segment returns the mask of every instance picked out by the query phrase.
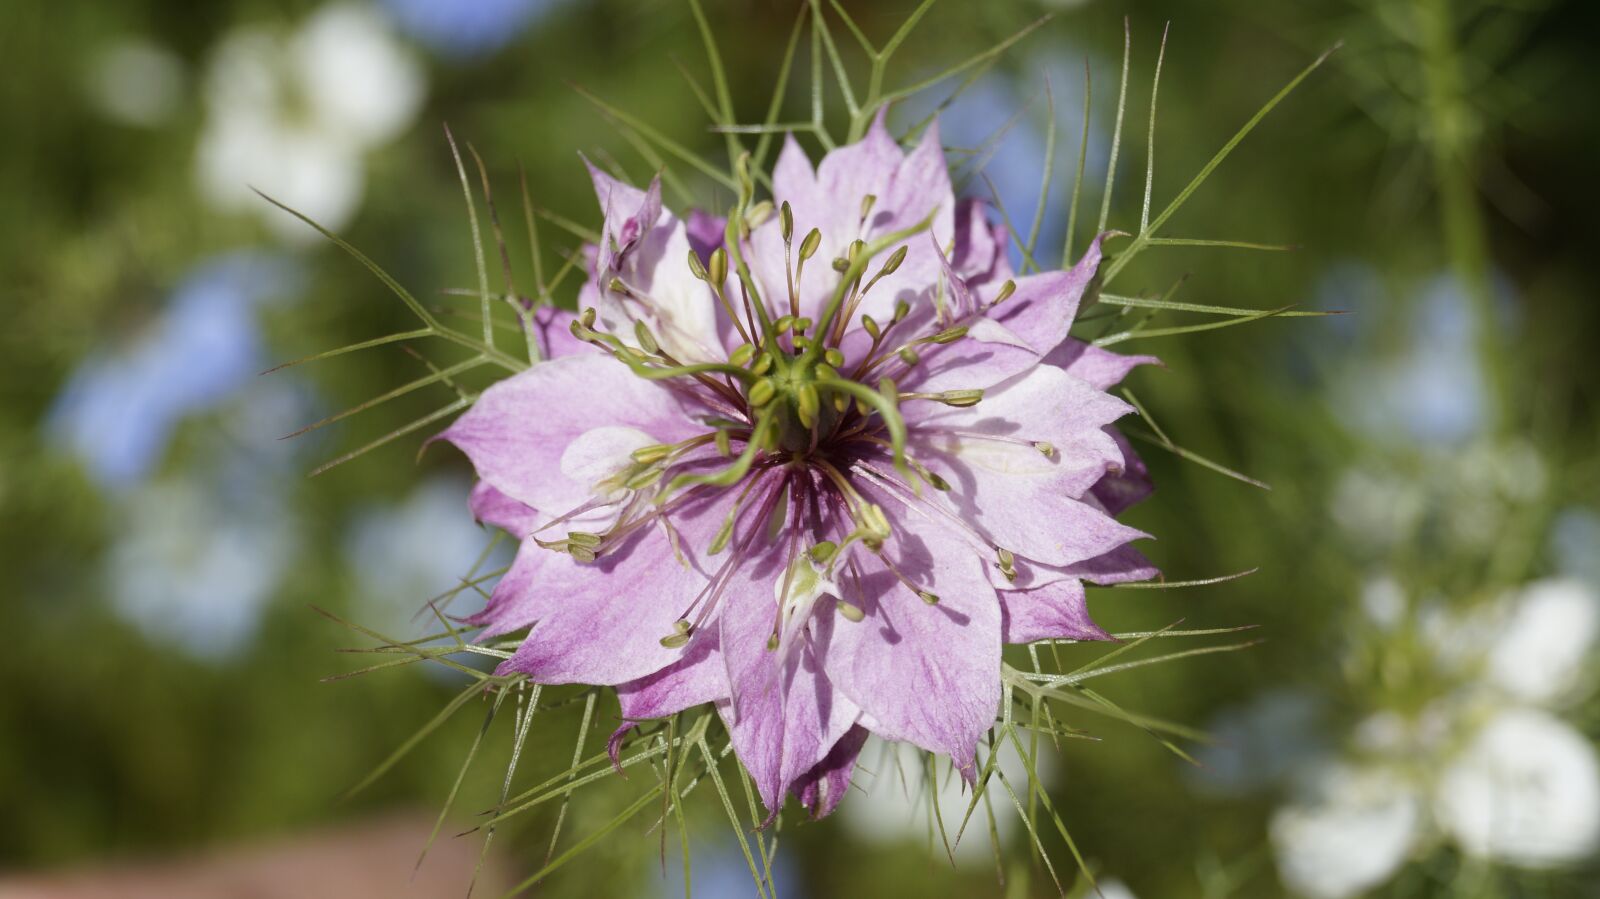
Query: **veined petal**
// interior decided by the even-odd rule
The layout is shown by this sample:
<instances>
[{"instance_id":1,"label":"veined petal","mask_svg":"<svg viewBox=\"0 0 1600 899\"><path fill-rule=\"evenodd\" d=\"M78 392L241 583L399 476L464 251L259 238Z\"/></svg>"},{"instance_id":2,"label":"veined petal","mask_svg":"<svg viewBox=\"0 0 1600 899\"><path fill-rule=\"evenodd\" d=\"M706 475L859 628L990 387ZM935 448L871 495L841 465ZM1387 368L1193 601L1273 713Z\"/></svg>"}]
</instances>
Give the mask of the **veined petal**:
<instances>
[{"instance_id":1,"label":"veined petal","mask_svg":"<svg viewBox=\"0 0 1600 899\"><path fill-rule=\"evenodd\" d=\"M499 666L502 673L519 672L540 683L618 684L642 678L677 662L685 650L663 646L660 640L674 632L674 624L710 580L715 560L703 556L734 500L734 490L689 499L664 516L678 539L671 540L660 524L648 524L593 562L579 562L567 554L546 550L556 561L543 563L524 600L538 621L513 658Z\"/></svg>"},{"instance_id":2,"label":"veined petal","mask_svg":"<svg viewBox=\"0 0 1600 899\"><path fill-rule=\"evenodd\" d=\"M1088 612L1085 589L1081 581L1069 578L1033 590L1001 591L999 595L1002 608L1002 639L1007 644L1029 643L1044 639L1108 640L1115 639L1092 620Z\"/></svg>"},{"instance_id":3,"label":"veined petal","mask_svg":"<svg viewBox=\"0 0 1600 899\"><path fill-rule=\"evenodd\" d=\"M1101 260L1101 244L1106 235L1102 234L1095 238L1079 261L1071 269L1024 276L1015 280L1016 287L1012 296L990 311L989 315L1020 337L1041 354L1049 353L1066 340L1084 294L1095 279ZM999 284L983 290L984 297L991 299L998 294Z\"/></svg>"},{"instance_id":4,"label":"veined petal","mask_svg":"<svg viewBox=\"0 0 1600 899\"><path fill-rule=\"evenodd\" d=\"M854 548L840 576L847 600L865 612L864 620L854 622L826 613L817 618L815 632L830 679L874 721L873 730L885 739L905 741L950 756L969 781L974 777L976 741L994 724L1000 696L1000 606L978 556L969 545L945 529L903 512L898 503L865 485L862 494L880 504L890 519L894 535L883 544L882 555ZM895 572L939 600L932 605L897 577Z\"/></svg>"},{"instance_id":5,"label":"veined petal","mask_svg":"<svg viewBox=\"0 0 1600 899\"><path fill-rule=\"evenodd\" d=\"M850 775L869 734L868 729L858 724L845 733L821 761L795 781L792 787L794 794L809 811L813 819L820 819L832 813L850 787Z\"/></svg>"},{"instance_id":6,"label":"veined petal","mask_svg":"<svg viewBox=\"0 0 1600 899\"><path fill-rule=\"evenodd\" d=\"M594 484L577 482L562 473L562 458L569 445L582 434L599 427L627 427L648 435L660 443L676 443L702 431L667 388L635 376L624 364L598 354L582 354L551 360L491 386L441 436L468 454L480 478L506 496L551 515L559 515L592 499Z\"/></svg>"},{"instance_id":7,"label":"veined petal","mask_svg":"<svg viewBox=\"0 0 1600 899\"><path fill-rule=\"evenodd\" d=\"M1159 358L1148 355L1122 355L1070 337L1045 356L1045 362L1062 368L1075 377L1082 379L1098 390L1108 390L1119 383L1136 367L1146 364L1161 365Z\"/></svg>"}]
</instances>

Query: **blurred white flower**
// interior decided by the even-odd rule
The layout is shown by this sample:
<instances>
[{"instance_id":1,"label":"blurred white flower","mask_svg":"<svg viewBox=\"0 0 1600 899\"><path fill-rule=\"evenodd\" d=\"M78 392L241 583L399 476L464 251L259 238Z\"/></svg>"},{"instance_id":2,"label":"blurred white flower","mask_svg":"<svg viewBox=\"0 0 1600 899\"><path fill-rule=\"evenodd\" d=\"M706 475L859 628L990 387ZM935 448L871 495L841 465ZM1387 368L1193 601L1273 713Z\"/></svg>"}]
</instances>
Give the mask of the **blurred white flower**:
<instances>
[{"instance_id":1,"label":"blurred white flower","mask_svg":"<svg viewBox=\"0 0 1600 899\"><path fill-rule=\"evenodd\" d=\"M1468 853L1529 867L1547 866L1583 859L1600 845L1600 767L1593 747L1571 727L1546 712L1528 708L1507 708L1496 713L1442 776L1433 805L1440 823Z\"/></svg>"},{"instance_id":2,"label":"blurred white flower","mask_svg":"<svg viewBox=\"0 0 1600 899\"><path fill-rule=\"evenodd\" d=\"M1301 794L1294 802L1279 809L1271 819L1270 830L1283 882L1297 892L1316 899L1338 899L1355 895L1386 880L1407 857L1421 824L1421 801L1406 780L1385 768L1323 761L1305 772L1300 783Z\"/></svg>"},{"instance_id":3,"label":"blurred white flower","mask_svg":"<svg viewBox=\"0 0 1600 899\"><path fill-rule=\"evenodd\" d=\"M218 492L202 482L176 479L151 483L129 496L123 511L122 536L107 553L105 577L115 612L151 639L200 658L220 660L242 648L253 637L263 609L297 551L292 525L280 506L266 497L231 503L219 501Z\"/></svg>"},{"instance_id":4,"label":"blurred white flower","mask_svg":"<svg viewBox=\"0 0 1600 899\"><path fill-rule=\"evenodd\" d=\"M1099 893L1099 899L1138 899L1132 890L1122 881L1115 879L1098 881Z\"/></svg>"},{"instance_id":5,"label":"blurred white flower","mask_svg":"<svg viewBox=\"0 0 1600 899\"><path fill-rule=\"evenodd\" d=\"M296 32L287 35L259 26L244 27L225 37L214 50L206 75L206 122L199 140L196 175L204 197L220 210L258 214L284 239L306 240L316 236L311 229L257 197L250 188L259 189L333 230L347 224L363 199L365 153L399 135L416 117L426 88L423 70L390 32L381 16L364 6L333 4L317 10Z\"/></svg>"},{"instance_id":6,"label":"blurred white flower","mask_svg":"<svg viewBox=\"0 0 1600 899\"><path fill-rule=\"evenodd\" d=\"M170 120L177 110L182 99L185 76L181 60L168 49L141 38L121 38L99 49L92 57L86 75L85 87L90 100L103 115L120 124L148 128L156 127Z\"/></svg>"},{"instance_id":7,"label":"blurred white flower","mask_svg":"<svg viewBox=\"0 0 1600 899\"><path fill-rule=\"evenodd\" d=\"M865 792L840 805L839 816L854 837L876 845L897 844L927 846L930 832L933 836L932 851L942 858L945 850L932 814L928 793L927 754L905 743L888 743L872 737L863 749L851 788ZM985 804L981 800L959 841L957 837L974 793L945 760L937 766L937 807L955 862L961 865L980 866L990 864L993 853ZM996 831L1002 846L1008 841L1020 822L997 775L986 793L987 806L993 810ZM1024 763L1009 742L1001 744L996 768L1024 802L1030 776ZM1047 763L1054 757L1041 751L1035 769L1048 784L1052 769Z\"/></svg>"},{"instance_id":8,"label":"blurred white flower","mask_svg":"<svg viewBox=\"0 0 1600 899\"><path fill-rule=\"evenodd\" d=\"M1600 634L1600 596L1589 586L1574 579L1548 579L1528 585L1510 607L1505 626L1488 651L1488 678L1497 686L1524 702L1547 704L1562 698L1578 685L1584 665Z\"/></svg>"}]
</instances>

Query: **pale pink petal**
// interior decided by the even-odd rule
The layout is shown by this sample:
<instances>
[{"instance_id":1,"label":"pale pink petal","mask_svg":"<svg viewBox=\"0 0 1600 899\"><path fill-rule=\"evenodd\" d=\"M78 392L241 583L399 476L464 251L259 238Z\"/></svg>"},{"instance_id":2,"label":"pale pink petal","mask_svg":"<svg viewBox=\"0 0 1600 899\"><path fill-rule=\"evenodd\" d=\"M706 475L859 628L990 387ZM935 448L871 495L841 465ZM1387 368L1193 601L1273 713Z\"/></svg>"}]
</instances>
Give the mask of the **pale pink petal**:
<instances>
[{"instance_id":1,"label":"pale pink petal","mask_svg":"<svg viewBox=\"0 0 1600 899\"><path fill-rule=\"evenodd\" d=\"M1146 498L1155 490L1145 463L1135 451L1125 436L1112 426L1105 430L1117 445L1122 457L1120 471L1110 472L1097 483L1091 491L1093 496L1109 514L1116 515Z\"/></svg>"},{"instance_id":2,"label":"pale pink petal","mask_svg":"<svg viewBox=\"0 0 1600 899\"><path fill-rule=\"evenodd\" d=\"M1067 339L1083 296L1097 274L1101 259L1101 243L1106 235L1100 235L1093 240L1084 255L1074 267L1068 270L1028 275L1015 280L1016 288L1012 295L988 314L1020 337L1041 354L1047 354ZM983 292L991 300L997 295L1000 286L992 285Z\"/></svg>"},{"instance_id":3,"label":"pale pink petal","mask_svg":"<svg viewBox=\"0 0 1600 899\"><path fill-rule=\"evenodd\" d=\"M1148 355L1122 355L1079 340L1069 338L1045 356L1045 362L1063 368L1070 374L1083 380L1099 390L1108 390L1119 383L1136 367L1146 364L1161 365L1158 358Z\"/></svg>"},{"instance_id":4,"label":"pale pink petal","mask_svg":"<svg viewBox=\"0 0 1600 899\"><path fill-rule=\"evenodd\" d=\"M581 354L552 360L488 387L468 411L439 436L466 452L481 478L506 496L552 515L560 515L590 500L594 484L576 481L562 472L563 455L576 438L595 428L632 428L662 443L679 442L703 430L685 412L672 392L659 384L638 377L614 359L597 354Z\"/></svg>"},{"instance_id":5,"label":"pale pink petal","mask_svg":"<svg viewBox=\"0 0 1600 899\"><path fill-rule=\"evenodd\" d=\"M1000 607L978 555L959 537L903 511L895 501L867 486L862 493L882 506L890 518L894 536L883 544L883 557L864 551L851 553L859 575L841 573L845 599L862 609L866 618L855 623L835 614L819 614L814 629L830 679L875 722L873 730L885 739L905 741L951 757L969 781L974 776L976 742L994 723L1000 696ZM940 601L932 606L899 581L881 559L886 559L919 589L938 595Z\"/></svg>"},{"instance_id":6,"label":"pale pink petal","mask_svg":"<svg viewBox=\"0 0 1600 899\"><path fill-rule=\"evenodd\" d=\"M868 730L858 724L845 733L819 763L795 781L791 788L814 820L828 816L844 797L850 785L850 775L869 734Z\"/></svg>"},{"instance_id":7,"label":"pale pink petal","mask_svg":"<svg viewBox=\"0 0 1600 899\"><path fill-rule=\"evenodd\" d=\"M1003 591L999 594L1003 612L1003 641L1008 644L1029 643L1045 639L1108 640L1115 639L1093 621L1088 612L1086 596L1082 582L1075 579L1066 579L1037 589L1022 591Z\"/></svg>"}]
</instances>

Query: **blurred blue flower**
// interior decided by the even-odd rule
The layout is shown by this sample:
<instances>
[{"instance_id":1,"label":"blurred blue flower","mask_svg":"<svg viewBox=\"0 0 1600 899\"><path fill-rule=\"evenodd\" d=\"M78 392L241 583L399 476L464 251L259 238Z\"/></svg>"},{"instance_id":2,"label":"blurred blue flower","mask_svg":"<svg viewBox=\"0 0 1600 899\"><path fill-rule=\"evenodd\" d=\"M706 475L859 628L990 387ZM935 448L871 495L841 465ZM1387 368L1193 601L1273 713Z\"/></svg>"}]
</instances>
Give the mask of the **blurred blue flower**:
<instances>
[{"instance_id":1,"label":"blurred blue flower","mask_svg":"<svg viewBox=\"0 0 1600 899\"><path fill-rule=\"evenodd\" d=\"M48 433L82 460L96 480L107 488L128 488L144 480L160 461L174 427L190 414L212 408L243 385L263 368L264 350L256 319L259 306L293 291L299 271L285 258L241 251L203 263L179 287L166 309L136 338L124 346L99 350L82 362L52 406L46 426Z\"/></svg>"},{"instance_id":2,"label":"blurred blue flower","mask_svg":"<svg viewBox=\"0 0 1600 899\"><path fill-rule=\"evenodd\" d=\"M460 585L471 574L482 576L509 565L514 544L502 539L488 558L473 568L492 539L491 534L460 513L467 504L471 485L457 478L439 477L423 483L400 503L370 506L358 513L345 546L346 566L356 575L364 609L362 622L393 637L406 637L439 631L437 619L426 610L425 601ZM464 589L451 602L440 604L449 615L468 615L481 610L485 598L475 589Z\"/></svg>"},{"instance_id":3,"label":"blurred blue flower","mask_svg":"<svg viewBox=\"0 0 1600 899\"><path fill-rule=\"evenodd\" d=\"M1347 263L1330 268L1317 292L1319 307L1344 309L1356 314L1334 319L1333 329L1346 348L1356 345L1361 348L1332 361L1341 372L1332 394L1340 416L1349 424L1378 440L1391 440L1397 435L1427 446L1458 446L1478 437L1486 422L1487 384L1478 355L1478 329L1467 297L1456 277L1443 273L1429 279L1409 302L1396 307L1375 271L1361 264Z\"/></svg>"},{"instance_id":4,"label":"blurred blue flower","mask_svg":"<svg viewBox=\"0 0 1600 899\"><path fill-rule=\"evenodd\" d=\"M382 0L383 5L403 30L416 39L442 54L462 58L491 54L508 44L530 25L563 4L565 0L425 0Z\"/></svg>"},{"instance_id":5,"label":"blurred blue flower","mask_svg":"<svg viewBox=\"0 0 1600 899\"><path fill-rule=\"evenodd\" d=\"M1054 263L1065 234L1068 207L1077 161L1083 117L1083 67L1069 47L1033 55L1023 67L1023 77L995 71L980 79L939 116L940 135L945 146L980 151L971 161L951 157L952 164L961 164L956 178L971 177L959 192L1002 204L1016 231L1010 253L1014 268L1023 262L1017 244L1026 241L1038 203L1043 175L1047 134L1046 80L1054 101L1057 132L1050 191L1038 238L1038 261L1046 267ZM1097 118L1091 124L1085 183L1101 183L1109 138ZM931 112L942 95L929 94L907 101L906 121L916 121ZM1089 202L1080 200L1077 248L1081 252L1093 222L1085 223ZM982 165L980 176L971 165Z\"/></svg>"},{"instance_id":6,"label":"blurred blue flower","mask_svg":"<svg viewBox=\"0 0 1600 899\"><path fill-rule=\"evenodd\" d=\"M743 854L726 832L691 842L691 887L693 896L714 898L751 896L756 892L754 879ZM670 841L664 876L641 894L648 899L670 899L684 895L681 855L674 851L677 847L676 841ZM771 873L773 894L800 899L807 895L788 852L780 848L772 860Z\"/></svg>"}]
</instances>

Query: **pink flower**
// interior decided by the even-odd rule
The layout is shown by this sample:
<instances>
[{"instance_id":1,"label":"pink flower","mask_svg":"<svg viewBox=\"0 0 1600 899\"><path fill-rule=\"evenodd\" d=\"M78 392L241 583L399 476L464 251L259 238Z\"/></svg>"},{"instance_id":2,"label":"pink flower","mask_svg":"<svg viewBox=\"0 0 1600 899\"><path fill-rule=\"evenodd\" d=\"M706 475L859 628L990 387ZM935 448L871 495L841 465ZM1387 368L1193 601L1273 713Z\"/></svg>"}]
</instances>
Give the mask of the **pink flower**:
<instances>
[{"instance_id":1,"label":"pink flower","mask_svg":"<svg viewBox=\"0 0 1600 899\"><path fill-rule=\"evenodd\" d=\"M475 623L487 637L532 628L503 670L540 682L616 685L625 719L642 720L713 702L772 814L790 791L817 817L838 804L867 731L949 756L971 780L977 741L994 724L1001 696L1001 645L1051 638L1108 639L1087 613L1083 584L1151 578L1156 572L1129 542L1145 536L1112 517L1150 491L1142 465L1110 424L1131 409L1105 391L1148 357L1120 357L1067 336L1101 259L1099 238L1072 270L1014 277L1005 254L1006 232L987 223L981 202L955 202L935 127L907 155L878 120L863 141L831 151L815 169L791 137L773 171L775 209L762 222L746 197L729 223L664 210L658 181L642 192L590 169L606 220L571 330L582 342L551 340L552 359L490 388L442 436L468 454L479 474L474 514L523 538L518 556Z\"/></svg>"}]
</instances>

